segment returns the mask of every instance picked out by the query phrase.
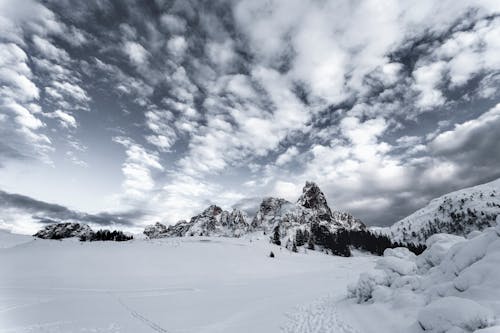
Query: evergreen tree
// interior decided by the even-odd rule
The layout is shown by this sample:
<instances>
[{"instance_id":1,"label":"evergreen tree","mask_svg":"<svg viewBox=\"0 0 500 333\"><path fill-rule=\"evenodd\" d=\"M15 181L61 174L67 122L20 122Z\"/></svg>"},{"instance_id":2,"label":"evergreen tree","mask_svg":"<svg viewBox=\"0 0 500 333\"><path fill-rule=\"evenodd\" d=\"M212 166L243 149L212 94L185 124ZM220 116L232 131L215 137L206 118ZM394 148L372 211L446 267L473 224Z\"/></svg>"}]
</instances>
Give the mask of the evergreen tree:
<instances>
[{"instance_id":1,"label":"evergreen tree","mask_svg":"<svg viewBox=\"0 0 500 333\"><path fill-rule=\"evenodd\" d=\"M273 232L272 243L277 245L281 245L280 234L279 226L276 226Z\"/></svg>"},{"instance_id":2,"label":"evergreen tree","mask_svg":"<svg viewBox=\"0 0 500 333\"><path fill-rule=\"evenodd\" d=\"M309 236L308 241L308 247L306 247L310 250L315 250L315 246L313 240L311 236Z\"/></svg>"}]
</instances>

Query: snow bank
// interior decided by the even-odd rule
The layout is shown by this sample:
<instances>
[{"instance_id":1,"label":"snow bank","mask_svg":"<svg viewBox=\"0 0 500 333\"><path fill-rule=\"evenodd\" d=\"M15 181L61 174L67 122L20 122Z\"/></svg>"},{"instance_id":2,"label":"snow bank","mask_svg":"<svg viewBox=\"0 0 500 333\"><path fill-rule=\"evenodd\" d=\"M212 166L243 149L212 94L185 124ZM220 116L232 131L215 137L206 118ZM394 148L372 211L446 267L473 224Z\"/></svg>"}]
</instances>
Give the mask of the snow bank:
<instances>
[{"instance_id":1,"label":"snow bank","mask_svg":"<svg viewBox=\"0 0 500 333\"><path fill-rule=\"evenodd\" d=\"M384 252L384 257L378 260L375 270L361 274L357 283L348 288L348 295L358 303L359 312L368 314L372 311L379 311L381 307L389 311L400 312L394 318L406 318L408 323L405 332L430 332L434 333L473 332L481 333L500 332L500 225L488 228L467 238L444 234L433 235L426 241L427 249L419 256L412 255L403 249L391 249ZM388 324L388 327L399 327L399 331L388 329L385 332L401 332L401 323L397 324ZM397 319L386 318L388 321ZM366 332L372 331L367 327Z\"/></svg>"},{"instance_id":2,"label":"snow bank","mask_svg":"<svg viewBox=\"0 0 500 333\"><path fill-rule=\"evenodd\" d=\"M417 262L418 266L422 269L428 269L435 266L439 265L452 246L460 242L465 240L463 237L454 235L446 234L435 234L429 238L426 242L427 249L418 258Z\"/></svg>"},{"instance_id":3,"label":"snow bank","mask_svg":"<svg viewBox=\"0 0 500 333\"><path fill-rule=\"evenodd\" d=\"M493 314L491 310L486 308L471 300L457 297L443 297L432 302L421 310L418 316L418 322L421 328L427 332L440 333L448 332L452 329L458 329L455 331L460 333L459 328L469 332L490 326L493 321Z\"/></svg>"}]
</instances>

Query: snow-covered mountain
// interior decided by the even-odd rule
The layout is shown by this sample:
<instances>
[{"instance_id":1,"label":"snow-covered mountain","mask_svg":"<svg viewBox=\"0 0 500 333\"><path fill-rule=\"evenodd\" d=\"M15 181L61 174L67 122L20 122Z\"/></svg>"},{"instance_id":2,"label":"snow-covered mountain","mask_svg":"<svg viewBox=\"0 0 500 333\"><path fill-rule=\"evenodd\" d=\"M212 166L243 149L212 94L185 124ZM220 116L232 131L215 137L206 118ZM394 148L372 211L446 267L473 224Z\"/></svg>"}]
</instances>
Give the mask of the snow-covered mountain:
<instances>
[{"instance_id":1,"label":"snow-covered mountain","mask_svg":"<svg viewBox=\"0 0 500 333\"><path fill-rule=\"evenodd\" d=\"M428 205L405 218L397 222L389 228L377 228L375 231L387 234L395 241L422 243L430 236L436 233L446 233L464 236L472 231L479 230L495 225L496 216L500 214L500 179L491 182L453 192L432 200Z\"/></svg>"},{"instance_id":2,"label":"snow-covered mountain","mask_svg":"<svg viewBox=\"0 0 500 333\"><path fill-rule=\"evenodd\" d=\"M240 210L235 209L230 213L215 205L210 206L200 214L193 217L189 222L181 221L174 225L167 227L159 223L146 227L144 233L150 238L158 238L176 236L221 236L238 237L250 232L261 231L265 233L277 232L281 239L295 241L298 229L300 234L310 234L312 224L324 226L329 231L333 232L339 229L360 230L365 228L363 223L348 213L333 211L329 207L325 196L318 186L312 182L306 182L302 194L295 204L284 199L270 197L263 200L256 215L251 222L246 214Z\"/></svg>"},{"instance_id":3,"label":"snow-covered mountain","mask_svg":"<svg viewBox=\"0 0 500 333\"><path fill-rule=\"evenodd\" d=\"M145 228L144 234L150 238L176 237L191 236L217 236L238 237L248 232L250 228L246 214L240 210L234 209L231 213L215 205L211 205L201 213L191 218L189 222L183 220L174 225L168 227L158 222Z\"/></svg>"}]
</instances>

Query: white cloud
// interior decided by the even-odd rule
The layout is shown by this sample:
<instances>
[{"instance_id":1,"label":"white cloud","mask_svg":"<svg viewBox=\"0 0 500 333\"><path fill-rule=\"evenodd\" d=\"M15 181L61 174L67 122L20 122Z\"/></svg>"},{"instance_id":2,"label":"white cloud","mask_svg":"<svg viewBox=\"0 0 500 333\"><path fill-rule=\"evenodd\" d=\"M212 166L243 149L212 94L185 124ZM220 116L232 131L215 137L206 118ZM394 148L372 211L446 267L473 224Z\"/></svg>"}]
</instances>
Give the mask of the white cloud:
<instances>
[{"instance_id":1,"label":"white cloud","mask_svg":"<svg viewBox=\"0 0 500 333\"><path fill-rule=\"evenodd\" d=\"M125 137L113 137L114 142L121 144L126 148L126 159L122 166L122 172L125 179L122 185L124 193L123 192L122 199L126 202L141 202L148 199L148 195L151 195L151 191L155 189L155 182L153 176L153 171L162 171L163 167L160 162L159 157L157 153L148 151L140 145Z\"/></svg>"},{"instance_id":2,"label":"white cloud","mask_svg":"<svg viewBox=\"0 0 500 333\"><path fill-rule=\"evenodd\" d=\"M227 39L223 42L217 42L209 41L205 47L206 48L206 52L211 62L220 68L224 69L228 69L232 68L234 62L237 56L234 51L233 40Z\"/></svg>"},{"instance_id":3,"label":"white cloud","mask_svg":"<svg viewBox=\"0 0 500 333\"><path fill-rule=\"evenodd\" d=\"M68 53L64 50L57 47L48 40L36 35L32 39L34 45L39 52L45 57L63 63L69 61L69 57Z\"/></svg>"},{"instance_id":4,"label":"white cloud","mask_svg":"<svg viewBox=\"0 0 500 333\"><path fill-rule=\"evenodd\" d=\"M129 59L134 65L139 66L144 65L147 61L149 56L149 52L140 44L136 42L128 41L127 40L124 44L124 51L126 55L127 55Z\"/></svg>"},{"instance_id":5,"label":"white cloud","mask_svg":"<svg viewBox=\"0 0 500 333\"><path fill-rule=\"evenodd\" d=\"M184 33L186 30L186 23L184 19L180 17L174 15L168 14L163 14L160 18L160 22L162 26L166 28L170 33Z\"/></svg>"},{"instance_id":6,"label":"white cloud","mask_svg":"<svg viewBox=\"0 0 500 333\"><path fill-rule=\"evenodd\" d=\"M49 113L43 114L49 118L53 118L58 119L59 123L65 128L75 128L77 127L77 123L75 118L70 114L61 110L56 110L56 111Z\"/></svg>"},{"instance_id":7,"label":"white cloud","mask_svg":"<svg viewBox=\"0 0 500 333\"><path fill-rule=\"evenodd\" d=\"M442 82L443 72L445 69L445 63L441 61L427 65L424 65L416 69L413 74L415 81L415 87L418 92L419 90L419 96L417 102L417 106L423 109L428 109L439 106L445 103L445 99L441 91L438 86Z\"/></svg>"},{"instance_id":8,"label":"white cloud","mask_svg":"<svg viewBox=\"0 0 500 333\"><path fill-rule=\"evenodd\" d=\"M32 75L31 69L28 65L28 59L26 54L20 47L12 43L2 44L0 46L0 81L2 84L0 88L0 92L4 98L8 98L23 101L30 101L30 100L39 98L39 91L36 85L31 81Z\"/></svg>"},{"instance_id":9,"label":"white cloud","mask_svg":"<svg viewBox=\"0 0 500 333\"><path fill-rule=\"evenodd\" d=\"M180 36L176 36L171 38L170 38L167 43L167 48L170 53L177 57L182 57L187 49L188 45L184 37Z\"/></svg>"},{"instance_id":10,"label":"white cloud","mask_svg":"<svg viewBox=\"0 0 500 333\"><path fill-rule=\"evenodd\" d=\"M282 154L276 159L276 165L281 166L282 166L292 161L294 157L296 157L299 153L298 149L294 146L293 146L291 147L290 147Z\"/></svg>"}]
</instances>

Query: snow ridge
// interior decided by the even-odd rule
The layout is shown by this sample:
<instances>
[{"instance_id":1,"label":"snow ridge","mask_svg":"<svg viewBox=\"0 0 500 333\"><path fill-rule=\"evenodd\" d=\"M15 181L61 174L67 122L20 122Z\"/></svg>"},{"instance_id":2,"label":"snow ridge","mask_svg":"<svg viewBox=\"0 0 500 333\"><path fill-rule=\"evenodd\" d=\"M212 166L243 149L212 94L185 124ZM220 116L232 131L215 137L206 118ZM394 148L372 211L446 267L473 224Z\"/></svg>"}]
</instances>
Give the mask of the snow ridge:
<instances>
[{"instance_id":1,"label":"snow ridge","mask_svg":"<svg viewBox=\"0 0 500 333\"><path fill-rule=\"evenodd\" d=\"M473 231L479 231L491 226L495 225L496 216L500 213L500 178L492 182L468 188L453 192L432 200L427 206L422 208L388 228L373 228L374 231L388 234L394 241L420 243L424 243L427 238L436 233L446 233L464 236Z\"/></svg>"}]
</instances>

